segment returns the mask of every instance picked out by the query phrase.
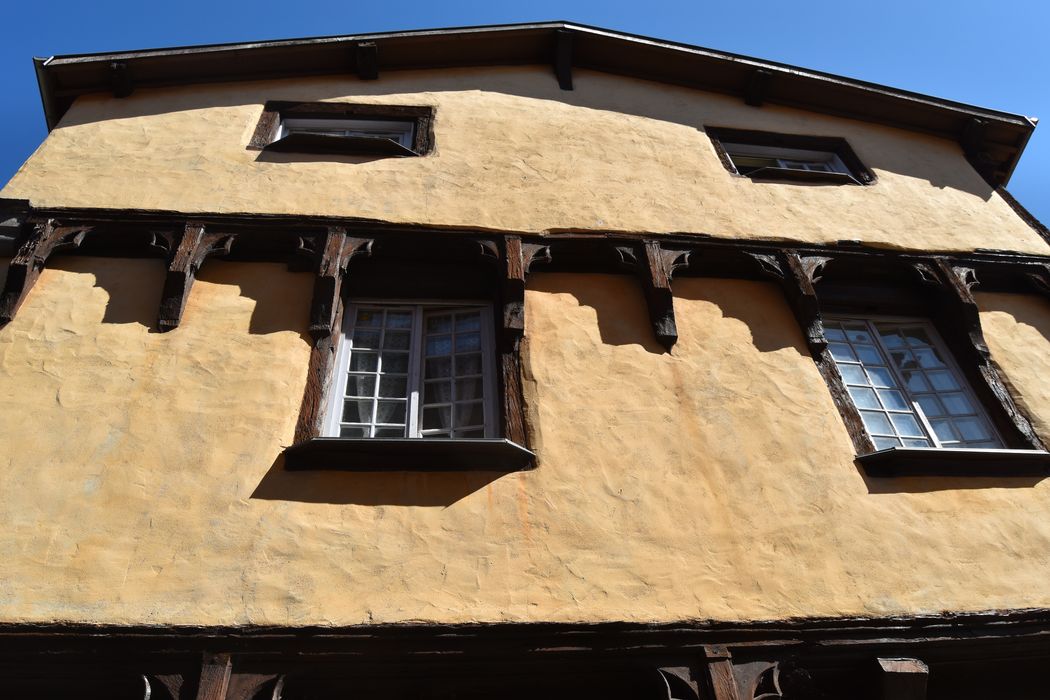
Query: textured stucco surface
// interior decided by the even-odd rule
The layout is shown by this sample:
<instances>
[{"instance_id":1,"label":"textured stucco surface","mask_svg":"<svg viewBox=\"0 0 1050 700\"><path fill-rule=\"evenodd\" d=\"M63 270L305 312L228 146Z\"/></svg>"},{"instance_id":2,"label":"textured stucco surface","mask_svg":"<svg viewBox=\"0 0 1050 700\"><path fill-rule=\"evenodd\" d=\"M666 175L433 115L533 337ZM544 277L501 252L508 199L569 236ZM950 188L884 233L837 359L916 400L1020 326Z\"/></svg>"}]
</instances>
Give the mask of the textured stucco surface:
<instances>
[{"instance_id":1,"label":"textured stucco surface","mask_svg":"<svg viewBox=\"0 0 1050 700\"><path fill-rule=\"evenodd\" d=\"M37 206L105 207L202 212L258 212L362 217L386 221L541 232L564 229L707 233L718 237L784 239L824 243L853 239L876 245L933 250L1009 249L1046 254L1050 249L967 164L957 143L911 132L775 106L752 109L736 98L583 70L574 71L574 91L561 91L546 66L387 73L374 82L338 77L141 90L122 100L102 95L80 97L58 127L3 190L2 196L28 199ZM245 149L267 99L435 105L436 152L425 158L392 159L259 153ZM706 125L844 137L879 179L872 187L758 183L726 173L702 128Z\"/></svg>"},{"instance_id":2,"label":"textured stucco surface","mask_svg":"<svg viewBox=\"0 0 1050 700\"><path fill-rule=\"evenodd\" d=\"M407 621L759 619L1050 606L1050 484L1024 479L866 479L853 463L850 441L778 289L758 282L682 279L675 286L680 341L670 355L655 346L637 283L625 276L534 274L527 296L526 386L540 467L529 473L413 474L292 473L283 471L278 454L291 439L309 355L304 329L312 279L275 265L206 263L179 329L166 334L149 332L163 275L157 262L63 258L44 273L16 320L0 332L0 619L150 624L350 624ZM1024 381L1045 378L1046 342L1000 308L989 312L989 339L1007 371L1037 360ZM999 344L1016 338L1042 342L1041 356L1000 357ZM1050 396L1034 392L1025 398L1038 414L1050 418Z\"/></svg>"}]
</instances>

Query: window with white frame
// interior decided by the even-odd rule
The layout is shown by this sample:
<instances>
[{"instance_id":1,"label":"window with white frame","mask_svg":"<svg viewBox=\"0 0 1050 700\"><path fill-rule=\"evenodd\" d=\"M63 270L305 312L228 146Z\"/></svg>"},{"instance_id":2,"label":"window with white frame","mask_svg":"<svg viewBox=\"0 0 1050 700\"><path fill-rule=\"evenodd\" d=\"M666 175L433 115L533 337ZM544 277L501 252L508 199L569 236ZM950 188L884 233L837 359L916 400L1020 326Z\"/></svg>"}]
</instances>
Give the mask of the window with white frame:
<instances>
[{"instance_id":1,"label":"window with white frame","mask_svg":"<svg viewBox=\"0 0 1050 700\"><path fill-rule=\"evenodd\" d=\"M480 304L414 303L362 303L349 304L345 313L344 334L326 429L328 436L355 438L491 438L497 436L497 411L495 401L494 359L491 308Z\"/></svg>"},{"instance_id":2,"label":"window with white frame","mask_svg":"<svg viewBox=\"0 0 1050 700\"><path fill-rule=\"evenodd\" d=\"M1005 445L930 323L917 319L833 317L825 319L825 331L831 355L870 436L878 450L896 447L973 448L1000 448Z\"/></svg>"},{"instance_id":3,"label":"window with white frame","mask_svg":"<svg viewBox=\"0 0 1050 700\"><path fill-rule=\"evenodd\" d=\"M284 138L292 134L310 134L323 136L389 139L409 150L413 147L415 135L415 122L403 120L385 120L350 118L302 118L288 117L282 119L276 139Z\"/></svg>"},{"instance_id":4,"label":"window with white frame","mask_svg":"<svg viewBox=\"0 0 1050 700\"><path fill-rule=\"evenodd\" d=\"M722 145L737 171L742 175L751 175L760 170L769 168L831 173L852 174L836 153L821 151L724 142Z\"/></svg>"}]
</instances>

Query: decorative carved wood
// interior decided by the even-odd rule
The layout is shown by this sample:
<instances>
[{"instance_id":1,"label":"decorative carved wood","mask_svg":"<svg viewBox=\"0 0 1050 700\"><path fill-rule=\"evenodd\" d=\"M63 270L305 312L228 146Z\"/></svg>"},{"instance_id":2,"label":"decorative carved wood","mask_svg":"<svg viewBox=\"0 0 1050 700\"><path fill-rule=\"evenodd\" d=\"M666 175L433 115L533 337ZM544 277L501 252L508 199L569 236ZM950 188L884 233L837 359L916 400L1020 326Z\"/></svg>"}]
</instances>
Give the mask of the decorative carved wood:
<instances>
[{"instance_id":1,"label":"decorative carved wood","mask_svg":"<svg viewBox=\"0 0 1050 700\"><path fill-rule=\"evenodd\" d=\"M223 255L229 253L234 240L234 234L213 233L207 232L202 224L187 223L181 231L164 231L154 233L151 245L167 254L167 272L158 317L158 328L162 331L172 330L179 325L196 276L205 259L212 255Z\"/></svg>"},{"instance_id":2,"label":"decorative carved wood","mask_svg":"<svg viewBox=\"0 0 1050 700\"><path fill-rule=\"evenodd\" d=\"M231 674L225 700L280 700L284 682L284 676L277 674L259 674L233 673Z\"/></svg>"},{"instance_id":3,"label":"decorative carved wood","mask_svg":"<svg viewBox=\"0 0 1050 700\"><path fill-rule=\"evenodd\" d=\"M703 651L706 662L708 691L712 700L740 700L734 675L731 655L726 647L717 645L704 645Z\"/></svg>"},{"instance_id":4,"label":"decorative carved wood","mask_svg":"<svg viewBox=\"0 0 1050 700\"><path fill-rule=\"evenodd\" d=\"M1022 274L1024 279L1030 288L1050 300L1050 264L1031 264Z\"/></svg>"},{"instance_id":5,"label":"decorative carved wood","mask_svg":"<svg viewBox=\"0 0 1050 700\"><path fill-rule=\"evenodd\" d=\"M657 670L666 687L668 700L700 700L699 684L693 673L693 669L687 666L680 667L664 667Z\"/></svg>"},{"instance_id":6,"label":"decorative carved wood","mask_svg":"<svg viewBox=\"0 0 1050 700\"><path fill-rule=\"evenodd\" d=\"M615 246L615 250L619 255L623 265L634 270L642 283L651 322L658 341L669 351L678 339L671 284L674 272L689 265L689 259L693 251L689 249L665 249L658 240L643 240L640 250L634 246Z\"/></svg>"},{"instance_id":7,"label":"decorative carved wood","mask_svg":"<svg viewBox=\"0 0 1050 700\"><path fill-rule=\"evenodd\" d=\"M784 696L780 686L780 670L778 662L758 661L734 665L733 670L737 685L739 696L747 700L779 700Z\"/></svg>"},{"instance_id":8,"label":"decorative carved wood","mask_svg":"<svg viewBox=\"0 0 1050 700\"><path fill-rule=\"evenodd\" d=\"M938 287L945 314L955 318L970 345L970 349L977 364L978 375L985 385L985 389L993 395L1003 410L1010 425L1027 447L1034 449L1045 449L1032 424L1016 404L997 368L992 361L981 327L979 308L971 291L979 282L972 267L955 264L944 258L936 258L929 267L937 272Z\"/></svg>"},{"instance_id":9,"label":"decorative carved wood","mask_svg":"<svg viewBox=\"0 0 1050 700\"><path fill-rule=\"evenodd\" d=\"M351 259L360 254L371 255L374 239L352 237L348 236L345 228L337 227L329 227L326 233L321 236L308 238L300 238L299 248L301 252L313 253L316 263L316 276L311 305L309 331L316 344L323 339L331 336L338 328L336 321L343 279L347 272Z\"/></svg>"},{"instance_id":10,"label":"decorative carved wood","mask_svg":"<svg viewBox=\"0 0 1050 700\"><path fill-rule=\"evenodd\" d=\"M148 674L143 676L146 685L144 700L181 700L183 687L186 679L180 674L166 674L158 675Z\"/></svg>"},{"instance_id":11,"label":"decorative carved wood","mask_svg":"<svg viewBox=\"0 0 1050 700\"><path fill-rule=\"evenodd\" d=\"M511 350L515 349L524 334L525 311L524 306L524 299L527 276L533 263L537 261L551 262L550 246L542 244L523 242L519 236L511 235L504 238L504 256L505 266L502 284L503 300L503 310L501 322L503 346Z\"/></svg>"},{"instance_id":12,"label":"decorative carved wood","mask_svg":"<svg viewBox=\"0 0 1050 700\"><path fill-rule=\"evenodd\" d=\"M48 219L43 222L34 224L10 263L3 291L0 295L0 327L12 320L42 271L51 255L56 251L79 247L87 234L93 227L89 225L65 226L53 219Z\"/></svg>"},{"instance_id":13,"label":"decorative carved wood","mask_svg":"<svg viewBox=\"0 0 1050 700\"><path fill-rule=\"evenodd\" d=\"M198 686L196 700L226 700L231 674L231 659L229 654L223 653L215 654L205 653L202 660L200 680Z\"/></svg>"},{"instance_id":14,"label":"decorative carved wood","mask_svg":"<svg viewBox=\"0 0 1050 700\"><path fill-rule=\"evenodd\" d=\"M881 692L878 697L884 700L925 700L929 670L926 664L919 660L907 658L877 658L881 679Z\"/></svg>"}]
</instances>

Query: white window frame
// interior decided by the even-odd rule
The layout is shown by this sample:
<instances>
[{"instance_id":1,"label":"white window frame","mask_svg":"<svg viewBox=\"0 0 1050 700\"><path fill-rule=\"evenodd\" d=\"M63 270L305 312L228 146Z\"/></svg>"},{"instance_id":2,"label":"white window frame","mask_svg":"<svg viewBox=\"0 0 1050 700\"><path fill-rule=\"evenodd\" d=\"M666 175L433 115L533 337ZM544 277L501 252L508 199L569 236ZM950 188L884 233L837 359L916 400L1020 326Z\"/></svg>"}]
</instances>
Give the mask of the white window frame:
<instances>
[{"instance_id":1,"label":"white window frame","mask_svg":"<svg viewBox=\"0 0 1050 700\"><path fill-rule=\"evenodd\" d=\"M499 438L499 418L496 375L495 340L491 305L472 300L416 300L356 299L345 306L335 376L331 386L324 427L323 437L340 437L353 342L354 323L359 308L380 307L388 309L409 310L413 313L409 354L408 387L406 414L406 437L416 439L450 439L442 436L423 436L421 430L424 380L422 364L424 357L423 343L425 335L423 321L426 310L447 309L451 311L480 310L480 351L482 359L482 402L484 418L484 439ZM453 375L449 380L454 384L457 378ZM374 391L378 392L378 377ZM454 402L449 409L455 411Z\"/></svg>"},{"instance_id":2,"label":"white window frame","mask_svg":"<svg viewBox=\"0 0 1050 700\"><path fill-rule=\"evenodd\" d=\"M309 118L287 117L281 120L280 126L275 141L294 133L323 133L335 136L351 136L369 138L390 138L409 150L413 148L416 125L414 121L402 120L380 120L353 118Z\"/></svg>"},{"instance_id":3,"label":"white window frame","mask_svg":"<svg viewBox=\"0 0 1050 700\"><path fill-rule=\"evenodd\" d=\"M815 172L833 172L852 176L851 172L836 153L828 151L821 151L765 146L727 142L723 142L722 146L735 168L739 169L735 159L737 155L772 159L776 160L779 168ZM828 165L830 169L812 168L807 166L818 163Z\"/></svg>"},{"instance_id":4,"label":"white window frame","mask_svg":"<svg viewBox=\"0 0 1050 700\"><path fill-rule=\"evenodd\" d=\"M1006 449L1006 443L984 405L974 393L970 383L941 337L935 326L927 318L873 314L869 315L829 314L824 317L826 321L864 322L870 324L869 332L888 369L896 381L900 392L910 404L915 417L919 422L932 446L924 449L981 449L962 444L944 445L937 436L930 421L909 388L905 377L892 359L891 348L885 345L880 333L871 333L871 326L881 323L921 326L926 332L933 346L939 353L947 370L960 388L949 392L963 393L975 408L975 414L981 418L990 431L992 440L999 442L999 449ZM849 396L848 384L839 367L838 361L832 360ZM858 411L864 410L854 402L851 394L850 400ZM865 426L865 431L871 439L875 439ZM857 363L863 368L863 363Z\"/></svg>"}]
</instances>

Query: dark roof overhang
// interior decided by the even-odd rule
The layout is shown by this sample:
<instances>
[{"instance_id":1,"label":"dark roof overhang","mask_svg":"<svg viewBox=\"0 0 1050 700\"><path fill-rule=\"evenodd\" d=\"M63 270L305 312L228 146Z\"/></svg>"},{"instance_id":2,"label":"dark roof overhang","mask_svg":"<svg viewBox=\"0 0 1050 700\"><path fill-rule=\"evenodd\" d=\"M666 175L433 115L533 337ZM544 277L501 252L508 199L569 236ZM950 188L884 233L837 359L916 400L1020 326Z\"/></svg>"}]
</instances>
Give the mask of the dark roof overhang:
<instances>
[{"instance_id":1,"label":"dark roof overhang","mask_svg":"<svg viewBox=\"0 0 1050 700\"><path fill-rule=\"evenodd\" d=\"M62 56L34 60L49 130L55 127L78 95L108 91L123 97L137 88L351 73L368 80L390 70L491 65L550 64L563 88L571 89L571 66L585 68L739 96L751 105L772 103L893 126L957 140L978 171L994 186L1007 183L1036 125L1033 119L793 66L682 44L565 22L537 23L381 33Z\"/></svg>"}]
</instances>

